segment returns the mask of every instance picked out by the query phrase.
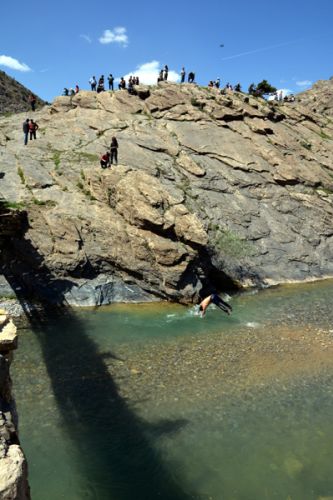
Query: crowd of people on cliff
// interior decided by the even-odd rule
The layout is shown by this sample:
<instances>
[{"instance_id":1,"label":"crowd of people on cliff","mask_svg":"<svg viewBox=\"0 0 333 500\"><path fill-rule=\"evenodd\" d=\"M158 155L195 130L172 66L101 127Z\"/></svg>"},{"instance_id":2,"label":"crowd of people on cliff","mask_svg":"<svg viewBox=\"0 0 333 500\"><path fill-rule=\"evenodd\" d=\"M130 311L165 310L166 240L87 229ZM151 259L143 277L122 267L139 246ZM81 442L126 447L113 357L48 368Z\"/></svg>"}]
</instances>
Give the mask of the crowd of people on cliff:
<instances>
[{"instance_id":1,"label":"crowd of people on cliff","mask_svg":"<svg viewBox=\"0 0 333 500\"><path fill-rule=\"evenodd\" d=\"M220 78L216 78L216 80L210 80L208 83L208 88L215 88L220 90L221 94L233 92L242 92L241 84L239 83L233 85L227 82L224 87L221 87L221 82ZM135 94L135 86L140 85L139 77L130 75L127 82L124 77L120 78L117 84L118 90L126 90L131 94ZM89 84L92 91L99 93L106 90L105 78L102 74L98 80L93 75L89 80ZM192 70L186 73L185 67L182 67L180 74L180 84L186 83L195 83L195 74ZM157 78L157 84L168 81L169 71L168 65L165 65L159 72ZM62 96L75 96L79 91L79 87L77 84L74 89L65 87ZM112 73L110 73L107 78L107 82L108 90L115 91L115 79ZM292 94L288 99L284 96L284 102L293 102L295 99ZM281 100L279 96L277 96L277 100Z\"/></svg>"}]
</instances>

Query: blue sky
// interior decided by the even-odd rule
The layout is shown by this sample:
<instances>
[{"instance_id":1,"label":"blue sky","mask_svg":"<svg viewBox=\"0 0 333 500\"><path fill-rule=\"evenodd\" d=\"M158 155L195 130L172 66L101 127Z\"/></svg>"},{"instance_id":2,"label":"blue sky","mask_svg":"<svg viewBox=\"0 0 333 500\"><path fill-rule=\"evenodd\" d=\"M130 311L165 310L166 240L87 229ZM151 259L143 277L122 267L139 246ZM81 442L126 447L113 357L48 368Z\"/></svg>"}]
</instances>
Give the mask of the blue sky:
<instances>
[{"instance_id":1,"label":"blue sky","mask_svg":"<svg viewBox=\"0 0 333 500\"><path fill-rule=\"evenodd\" d=\"M132 1L128 0L70 1L57 0L11 1L7 1L1 5L0 56L0 68L43 98L50 101L66 87L74 87L76 83L82 88L89 88L88 81L91 76L108 75L111 71L115 77L139 73L142 80L152 81L160 67L168 63L171 79L176 79L182 67L195 72L197 84L205 85L212 79L220 78L223 84L240 82L245 90L252 81L256 83L264 78L279 89L284 88L296 93L308 87L317 80L330 78L333 74L333 0L319 0L315 2L293 0L274 2L242 0L199 0Z\"/></svg>"}]
</instances>

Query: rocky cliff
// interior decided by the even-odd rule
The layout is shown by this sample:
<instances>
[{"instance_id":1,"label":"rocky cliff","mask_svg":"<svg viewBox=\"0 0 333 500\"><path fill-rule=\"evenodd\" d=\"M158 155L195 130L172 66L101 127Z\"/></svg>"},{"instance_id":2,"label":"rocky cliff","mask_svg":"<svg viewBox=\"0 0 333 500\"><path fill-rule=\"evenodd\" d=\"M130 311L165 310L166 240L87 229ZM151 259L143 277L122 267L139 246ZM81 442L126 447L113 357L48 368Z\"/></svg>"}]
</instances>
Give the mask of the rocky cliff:
<instances>
[{"instance_id":1,"label":"rocky cliff","mask_svg":"<svg viewBox=\"0 0 333 500\"><path fill-rule=\"evenodd\" d=\"M10 205L23 208L28 211L29 225L23 238L12 237L3 271L11 286L17 279L52 300L61 297L72 303L89 304L123 300L133 301L160 298L189 302L196 299L201 288L237 286L303 280L333 275L333 139L333 125L330 118L300 102L279 104L237 93L221 95L217 89L200 88L194 85L163 83L154 88L138 87L136 95L129 95L126 91L97 93L83 91L73 98L59 96L52 105L34 113L39 126L38 139L24 146L22 132L23 114L0 119L0 192ZM103 171L99 165L99 156L107 150L112 136L116 136L119 143L119 165Z\"/></svg>"},{"instance_id":2,"label":"rocky cliff","mask_svg":"<svg viewBox=\"0 0 333 500\"><path fill-rule=\"evenodd\" d=\"M318 113L325 114L329 117L333 117L333 76L328 80L321 80L315 83L312 89L305 91L301 93L297 96L298 101L307 107L312 111Z\"/></svg>"},{"instance_id":3,"label":"rocky cliff","mask_svg":"<svg viewBox=\"0 0 333 500\"><path fill-rule=\"evenodd\" d=\"M31 107L29 101L29 97L32 92L14 79L10 77L4 72L0 70L0 114L8 114L21 112L26 111L30 111ZM37 96L36 106L42 106L46 103Z\"/></svg>"}]
</instances>

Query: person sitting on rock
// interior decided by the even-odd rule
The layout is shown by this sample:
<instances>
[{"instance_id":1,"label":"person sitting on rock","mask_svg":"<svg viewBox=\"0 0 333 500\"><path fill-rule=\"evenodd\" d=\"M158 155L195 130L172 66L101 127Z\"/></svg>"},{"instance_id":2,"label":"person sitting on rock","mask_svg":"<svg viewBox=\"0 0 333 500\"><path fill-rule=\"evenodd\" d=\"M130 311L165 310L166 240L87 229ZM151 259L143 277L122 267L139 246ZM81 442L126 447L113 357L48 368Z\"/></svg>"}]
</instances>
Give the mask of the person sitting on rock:
<instances>
[{"instance_id":1,"label":"person sitting on rock","mask_svg":"<svg viewBox=\"0 0 333 500\"><path fill-rule=\"evenodd\" d=\"M118 162L118 153L117 155L118 149L118 143L116 137L112 137L111 141L110 150L111 155L110 164L113 164L113 160L114 160L116 165Z\"/></svg>"},{"instance_id":2,"label":"person sitting on rock","mask_svg":"<svg viewBox=\"0 0 333 500\"><path fill-rule=\"evenodd\" d=\"M62 96L63 95L64 96L68 96L69 95L69 91L68 88L64 88Z\"/></svg>"},{"instance_id":3,"label":"person sitting on rock","mask_svg":"<svg viewBox=\"0 0 333 500\"><path fill-rule=\"evenodd\" d=\"M106 168L109 166L110 162L110 154L107 150L107 152L101 156L100 162L101 168L105 169Z\"/></svg>"},{"instance_id":4,"label":"person sitting on rock","mask_svg":"<svg viewBox=\"0 0 333 500\"><path fill-rule=\"evenodd\" d=\"M192 72L189 72L188 77L188 83L194 83L195 77L195 76L194 72L190 71Z\"/></svg>"},{"instance_id":5,"label":"person sitting on rock","mask_svg":"<svg viewBox=\"0 0 333 500\"><path fill-rule=\"evenodd\" d=\"M30 119L29 128L30 136L30 140L32 140L32 138L36 139L36 131L37 131L39 127L37 123L32 120L34 119Z\"/></svg>"},{"instance_id":6,"label":"person sitting on rock","mask_svg":"<svg viewBox=\"0 0 333 500\"><path fill-rule=\"evenodd\" d=\"M199 305L199 309L201 317L205 317L204 316L209 305L212 303L214 304L229 315L231 314L232 308L228 303L224 301L215 293L213 293L201 301Z\"/></svg>"},{"instance_id":7,"label":"person sitting on rock","mask_svg":"<svg viewBox=\"0 0 333 500\"><path fill-rule=\"evenodd\" d=\"M241 84L239 83L237 83L234 88L235 91L237 92L241 92Z\"/></svg>"},{"instance_id":8,"label":"person sitting on rock","mask_svg":"<svg viewBox=\"0 0 333 500\"><path fill-rule=\"evenodd\" d=\"M210 82L209 80L208 87L212 88L210 87L214 87L214 84L212 80Z\"/></svg>"},{"instance_id":9,"label":"person sitting on rock","mask_svg":"<svg viewBox=\"0 0 333 500\"><path fill-rule=\"evenodd\" d=\"M104 75L101 75L101 76L98 83L97 89L97 93L103 92L105 90L104 85Z\"/></svg>"},{"instance_id":10,"label":"person sitting on rock","mask_svg":"<svg viewBox=\"0 0 333 500\"><path fill-rule=\"evenodd\" d=\"M163 82L163 69L161 69L159 73L158 80L157 78L157 83L161 82L162 80Z\"/></svg>"},{"instance_id":11,"label":"person sitting on rock","mask_svg":"<svg viewBox=\"0 0 333 500\"><path fill-rule=\"evenodd\" d=\"M124 78L125 77L121 77L120 81L118 85L119 90L123 90L126 89L126 82Z\"/></svg>"}]
</instances>

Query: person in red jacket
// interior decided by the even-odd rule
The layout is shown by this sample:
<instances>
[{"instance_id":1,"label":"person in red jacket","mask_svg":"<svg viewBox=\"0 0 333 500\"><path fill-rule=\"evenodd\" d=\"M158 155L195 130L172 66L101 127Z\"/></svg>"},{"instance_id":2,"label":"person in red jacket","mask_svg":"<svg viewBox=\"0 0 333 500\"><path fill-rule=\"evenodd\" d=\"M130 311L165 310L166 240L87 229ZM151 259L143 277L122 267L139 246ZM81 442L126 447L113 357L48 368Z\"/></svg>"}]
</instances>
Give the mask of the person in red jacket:
<instances>
[{"instance_id":1,"label":"person in red jacket","mask_svg":"<svg viewBox=\"0 0 333 500\"><path fill-rule=\"evenodd\" d=\"M37 131L39 127L37 123L32 120L34 119L30 119L29 128L30 136L30 140L32 140L32 138L36 139L36 131Z\"/></svg>"},{"instance_id":2,"label":"person in red jacket","mask_svg":"<svg viewBox=\"0 0 333 500\"><path fill-rule=\"evenodd\" d=\"M100 163L101 167L104 169L108 167L110 163L110 154L107 150L107 152L101 156Z\"/></svg>"}]
</instances>

